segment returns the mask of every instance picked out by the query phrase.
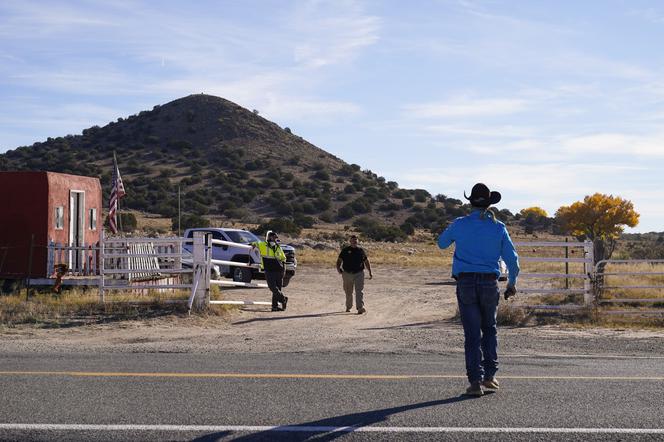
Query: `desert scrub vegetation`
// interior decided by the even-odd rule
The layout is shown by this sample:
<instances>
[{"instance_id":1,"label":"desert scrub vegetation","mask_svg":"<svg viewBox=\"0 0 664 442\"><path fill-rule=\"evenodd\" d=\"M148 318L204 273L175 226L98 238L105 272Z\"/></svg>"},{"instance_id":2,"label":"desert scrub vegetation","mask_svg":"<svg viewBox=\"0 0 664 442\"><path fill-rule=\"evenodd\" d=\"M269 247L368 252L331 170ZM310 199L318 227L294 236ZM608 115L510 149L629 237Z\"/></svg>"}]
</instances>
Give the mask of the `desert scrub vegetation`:
<instances>
[{"instance_id":1,"label":"desert scrub vegetation","mask_svg":"<svg viewBox=\"0 0 664 442\"><path fill-rule=\"evenodd\" d=\"M32 292L28 297L25 288L12 294L0 296L0 327L13 327L24 323L46 328L59 328L131 320L145 320L172 315L184 316L189 313L185 302L173 302L188 300L189 292L181 290L162 293L151 291L143 295L128 291L124 292L115 291L107 295L107 301L103 304L99 302L99 294L97 289L74 288L65 290L59 295L48 293ZM202 313L206 315L224 315L231 309L226 306L214 306ZM219 298L219 289L213 286L211 296Z\"/></svg>"}]
</instances>

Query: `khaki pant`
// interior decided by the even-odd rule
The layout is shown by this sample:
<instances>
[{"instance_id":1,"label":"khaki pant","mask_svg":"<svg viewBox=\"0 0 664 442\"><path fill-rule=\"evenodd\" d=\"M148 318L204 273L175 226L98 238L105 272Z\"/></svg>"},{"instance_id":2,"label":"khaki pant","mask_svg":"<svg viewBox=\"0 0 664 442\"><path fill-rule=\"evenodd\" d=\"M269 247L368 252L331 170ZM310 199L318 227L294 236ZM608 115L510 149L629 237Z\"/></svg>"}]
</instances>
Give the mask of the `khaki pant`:
<instances>
[{"instance_id":1,"label":"khaki pant","mask_svg":"<svg viewBox=\"0 0 664 442\"><path fill-rule=\"evenodd\" d=\"M346 295L346 308L351 309L353 305L353 289L355 290L356 306L358 310L364 307L363 293L364 283L364 272L362 271L356 273L342 272L343 288Z\"/></svg>"}]
</instances>

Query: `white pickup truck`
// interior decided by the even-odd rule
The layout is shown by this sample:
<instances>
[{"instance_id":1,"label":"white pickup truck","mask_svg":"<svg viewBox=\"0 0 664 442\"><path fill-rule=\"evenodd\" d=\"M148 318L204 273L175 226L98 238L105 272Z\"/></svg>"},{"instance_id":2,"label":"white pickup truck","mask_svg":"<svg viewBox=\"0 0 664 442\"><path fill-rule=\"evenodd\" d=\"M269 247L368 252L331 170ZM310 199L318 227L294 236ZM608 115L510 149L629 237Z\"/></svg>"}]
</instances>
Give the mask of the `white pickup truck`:
<instances>
[{"instance_id":1,"label":"white pickup truck","mask_svg":"<svg viewBox=\"0 0 664 442\"><path fill-rule=\"evenodd\" d=\"M191 228L184 231L184 238L188 239L192 238L195 231L210 233L214 239L244 244L248 244L260 241L258 237L251 232L239 229L219 228ZM212 259L218 260L239 262L252 264L259 263L260 257L258 251L250 251L245 248L236 247L225 245L217 245L213 244L212 251ZM264 274L260 270L244 267L236 267L225 265L219 265L219 272L220 276L231 278L235 281L240 282L249 282L253 279L260 278L264 278ZM295 250L292 246L281 244L281 247L286 256L286 269L282 286L286 287L291 279L294 275L297 267L297 260L295 254ZM192 251L192 244L187 244L183 247L190 252Z\"/></svg>"}]
</instances>

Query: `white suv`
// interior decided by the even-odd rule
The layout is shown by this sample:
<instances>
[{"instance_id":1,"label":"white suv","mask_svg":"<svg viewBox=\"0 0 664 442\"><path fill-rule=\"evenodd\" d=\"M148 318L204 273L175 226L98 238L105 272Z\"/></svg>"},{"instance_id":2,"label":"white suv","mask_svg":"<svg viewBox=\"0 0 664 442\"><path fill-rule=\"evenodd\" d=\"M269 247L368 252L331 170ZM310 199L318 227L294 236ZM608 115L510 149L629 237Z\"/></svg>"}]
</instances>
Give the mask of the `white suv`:
<instances>
[{"instance_id":1,"label":"white suv","mask_svg":"<svg viewBox=\"0 0 664 442\"><path fill-rule=\"evenodd\" d=\"M195 231L211 233L213 239L221 240L243 244L248 244L260 241L258 237L251 232L239 229L217 228L193 228L185 230L184 234L184 238L192 238ZM258 263L260 258L259 254L243 248L224 245L217 245L213 244L212 251L212 259L248 263ZM260 270L243 267L235 267L227 265L219 265L219 273L223 276L228 277L238 282L249 282L254 278L265 277ZM294 275L297 267L297 262L295 254L295 249L291 246L282 244L281 247L286 256L286 269L282 286L286 287L291 279ZM185 244L184 249L190 252L192 251L192 244Z\"/></svg>"}]
</instances>

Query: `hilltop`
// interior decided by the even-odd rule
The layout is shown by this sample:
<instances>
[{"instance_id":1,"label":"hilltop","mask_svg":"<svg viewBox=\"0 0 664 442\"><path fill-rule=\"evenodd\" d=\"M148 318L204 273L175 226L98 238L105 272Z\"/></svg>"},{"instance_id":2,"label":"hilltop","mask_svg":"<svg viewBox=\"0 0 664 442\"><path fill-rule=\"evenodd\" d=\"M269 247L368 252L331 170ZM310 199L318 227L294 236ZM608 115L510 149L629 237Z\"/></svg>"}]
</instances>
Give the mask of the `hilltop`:
<instances>
[{"instance_id":1,"label":"hilltop","mask_svg":"<svg viewBox=\"0 0 664 442\"><path fill-rule=\"evenodd\" d=\"M349 164L299 137L288 128L283 128L259 115L225 99L197 93L101 126L94 126L84 130L81 134L54 138L12 150L0 155L0 170L44 170L100 177L107 199L112 175L112 157L115 150L127 192L122 202L123 208L170 217L176 216L178 186L181 191L184 213L199 223L202 216L257 223L276 217L287 217L304 228L320 222L356 224L367 231L379 227L397 234L410 234L415 227L438 231L452 219L468 212L469 208L459 200L440 195L433 196L423 189L401 189L396 183L354 164ZM509 211L503 209L498 216L506 222L514 219Z\"/></svg>"}]
</instances>

